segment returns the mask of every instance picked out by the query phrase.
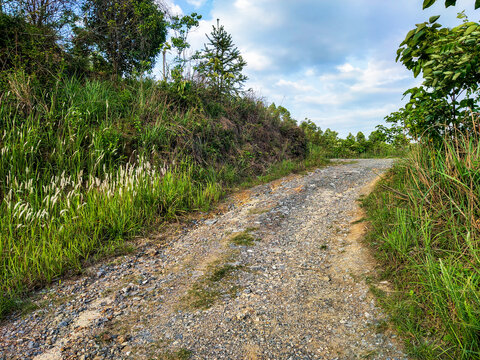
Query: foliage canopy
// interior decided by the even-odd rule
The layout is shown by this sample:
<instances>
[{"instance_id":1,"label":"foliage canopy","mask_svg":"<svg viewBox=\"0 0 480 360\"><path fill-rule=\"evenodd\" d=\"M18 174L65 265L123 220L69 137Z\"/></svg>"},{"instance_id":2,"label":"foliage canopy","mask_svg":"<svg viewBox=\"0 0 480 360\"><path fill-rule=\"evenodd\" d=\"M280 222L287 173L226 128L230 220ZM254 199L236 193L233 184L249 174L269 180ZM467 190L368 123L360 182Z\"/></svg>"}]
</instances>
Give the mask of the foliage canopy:
<instances>
[{"instance_id":1,"label":"foliage canopy","mask_svg":"<svg viewBox=\"0 0 480 360\"><path fill-rule=\"evenodd\" d=\"M76 47L82 49L84 53L89 53L97 67L110 68L114 75L131 74L134 70L143 71L151 69L163 43L165 42L167 34L167 25L163 13L153 0L86 0L84 7L85 15L83 27L76 27Z\"/></svg>"},{"instance_id":2,"label":"foliage canopy","mask_svg":"<svg viewBox=\"0 0 480 360\"><path fill-rule=\"evenodd\" d=\"M411 30L401 44L397 54L397 60L403 63L416 77L421 74L423 78L423 85L407 90L404 95L410 95L410 100L400 112L404 115L396 114L395 118L403 123L414 137L425 135L430 138L439 138L454 128L468 130L471 124L464 121L467 114L478 109L480 73L480 24L468 20L462 12L458 17L463 20L461 24L453 28L446 28L438 23L439 16L431 17L428 22L417 24L415 29Z\"/></svg>"}]
</instances>

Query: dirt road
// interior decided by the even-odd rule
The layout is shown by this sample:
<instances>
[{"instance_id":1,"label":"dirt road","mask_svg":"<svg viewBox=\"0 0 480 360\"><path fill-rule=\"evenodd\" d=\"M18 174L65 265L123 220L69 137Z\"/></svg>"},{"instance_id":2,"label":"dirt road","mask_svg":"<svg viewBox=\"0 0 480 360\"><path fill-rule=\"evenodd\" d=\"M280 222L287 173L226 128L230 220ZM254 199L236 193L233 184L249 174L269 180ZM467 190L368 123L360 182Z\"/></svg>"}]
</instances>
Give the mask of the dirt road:
<instances>
[{"instance_id":1,"label":"dirt road","mask_svg":"<svg viewBox=\"0 0 480 360\"><path fill-rule=\"evenodd\" d=\"M94 266L79 278L68 280L37 293L33 301L40 307L24 316L13 317L0 326L0 359L295 359L405 359L393 333L384 333L385 318L369 293L366 277L374 275L375 264L360 240L364 230L364 224L353 224L361 215L356 201L377 177L392 165L392 160L360 160L327 167L304 175L295 175L235 194L213 214L192 221L187 225L172 225L158 236L138 241L139 251Z\"/></svg>"}]
</instances>

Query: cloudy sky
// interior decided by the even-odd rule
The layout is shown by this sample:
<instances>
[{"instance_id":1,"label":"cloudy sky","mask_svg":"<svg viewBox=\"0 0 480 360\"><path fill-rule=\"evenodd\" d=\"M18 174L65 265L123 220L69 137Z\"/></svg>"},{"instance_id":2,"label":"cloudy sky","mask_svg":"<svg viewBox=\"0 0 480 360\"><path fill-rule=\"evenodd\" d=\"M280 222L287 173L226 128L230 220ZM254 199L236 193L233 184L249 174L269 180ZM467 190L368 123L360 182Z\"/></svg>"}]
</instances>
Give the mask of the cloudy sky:
<instances>
[{"instance_id":1,"label":"cloudy sky","mask_svg":"<svg viewBox=\"0 0 480 360\"><path fill-rule=\"evenodd\" d=\"M367 134L383 121L384 117L403 105L402 95L405 90L420 83L401 65L395 62L396 50L408 31L433 15L442 15L439 21L442 25L451 26L458 24L457 13L465 9L472 20L478 20L480 12L473 11L473 0L459 0L458 6L445 9L442 1L428 10L421 11L422 0L166 0L176 13L188 14L195 11L203 16L200 27L190 35L189 40L193 49L201 49L206 39L206 35L218 18L232 37L248 64L244 72L249 78L245 89L251 88L269 103L274 102L290 110L294 118L300 121L308 117L323 129L330 128L339 132L341 136L361 131Z\"/></svg>"}]
</instances>

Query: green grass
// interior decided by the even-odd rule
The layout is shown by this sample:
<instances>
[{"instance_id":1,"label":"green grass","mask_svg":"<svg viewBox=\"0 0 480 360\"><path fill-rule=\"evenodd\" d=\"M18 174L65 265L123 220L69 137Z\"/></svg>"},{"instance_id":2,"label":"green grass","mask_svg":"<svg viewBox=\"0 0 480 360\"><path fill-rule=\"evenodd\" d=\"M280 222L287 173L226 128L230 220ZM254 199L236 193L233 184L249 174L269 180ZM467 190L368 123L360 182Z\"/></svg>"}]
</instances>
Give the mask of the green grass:
<instances>
[{"instance_id":1,"label":"green grass","mask_svg":"<svg viewBox=\"0 0 480 360\"><path fill-rule=\"evenodd\" d=\"M373 287L381 302L389 312L395 325L405 339L409 353L413 356L424 359L480 359L480 226L479 177L480 149L478 138L459 135L456 139L445 141L443 148L420 147L405 161L397 165L371 195L363 201L373 228L368 238L384 268L383 277L389 279L394 284L396 291L391 294L386 294Z\"/></svg>"},{"instance_id":2,"label":"green grass","mask_svg":"<svg viewBox=\"0 0 480 360\"><path fill-rule=\"evenodd\" d=\"M160 355L159 358L161 360L187 360L191 358L193 354L190 350L181 348L183 349L181 349L176 351L168 351Z\"/></svg>"},{"instance_id":3,"label":"green grass","mask_svg":"<svg viewBox=\"0 0 480 360\"><path fill-rule=\"evenodd\" d=\"M281 132L287 125L273 116L260 101L249 98L231 98L215 105L216 116L210 113L210 98L206 89L194 88L187 98L180 97L168 84L146 79L143 83L133 80L117 82L71 78L59 79L55 88L45 89L34 79L19 71L7 75L8 88L1 92L0 121L0 318L24 302L30 290L49 283L69 273L82 271L86 264L103 256L125 251L128 247L124 242L152 229L157 225L192 211L206 211L234 186L252 177L261 182L284 175L297 168L305 143Z\"/></svg>"},{"instance_id":4,"label":"green grass","mask_svg":"<svg viewBox=\"0 0 480 360\"><path fill-rule=\"evenodd\" d=\"M254 242L260 240L255 238L248 232L246 231L235 235L231 237L229 241L234 244L236 245L247 246L252 246L256 243Z\"/></svg>"},{"instance_id":5,"label":"green grass","mask_svg":"<svg viewBox=\"0 0 480 360\"><path fill-rule=\"evenodd\" d=\"M217 300L221 295L220 291L215 290L205 287L205 284L197 283L188 291L187 295L183 298L183 302L187 308L198 309L207 309L211 307Z\"/></svg>"},{"instance_id":6,"label":"green grass","mask_svg":"<svg viewBox=\"0 0 480 360\"><path fill-rule=\"evenodd\" d=\"M239 268L230 264L226 264L221 266L214 268L210 275L208 276L207 280L211 282L216 282L220 281L230 275Z\"/></svg>"},{"instance_id":7,"label":"green grass","mask_svg":"<svg viewBox=\"0 0 480 360\"><path fill-rule=\"evenodd\" d=\"M237 272L242 269L242 266L234 265L224 262L228 259L223 259L215 262L209 265L204 276L195 283L192 286L182 300L183 305L188 309L207 309L214 305L220 297L227 295L234 298L240 288L232 283L235 278ZM233 260L234 256L233 254L229 257L229 260Z\"/></svg>"}]
</instances>

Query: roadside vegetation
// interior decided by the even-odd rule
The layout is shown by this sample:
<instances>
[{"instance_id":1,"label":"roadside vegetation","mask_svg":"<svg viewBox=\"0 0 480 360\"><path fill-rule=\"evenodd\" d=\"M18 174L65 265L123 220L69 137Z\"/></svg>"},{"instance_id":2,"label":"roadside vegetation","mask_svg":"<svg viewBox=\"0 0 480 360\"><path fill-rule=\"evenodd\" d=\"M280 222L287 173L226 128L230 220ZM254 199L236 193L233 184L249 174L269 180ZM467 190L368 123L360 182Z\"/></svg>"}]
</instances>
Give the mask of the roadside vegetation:
<instances>
[{"instance_id":1,"label":"roadside vegetation","mask_svg":"<svg viewBox=\"0 0 480 360\"><path fill-rule=\"evenodd\" d=\"M127 239L144 232L156 224L196 210L206 211L232 187L258 176L280 176L289 164L320 164L325 162L317 152L307 153L308 147L304 132L290 119L285 120L249 92L241 92L243 62L230 37L220 24L213 28L211 40L205 51L196 54L199 66L195 76L188 73L183 51L189 47L186 38L189 29L198 24L199 15L193 14L182 18L172 17L149 1L134 2L126 0L120 6L105 7L103 2L85 2L83 27L73 12L76 8L65 2L37 2L42 13L32 12L27 3L12 1L5 3L0 17L1 39L0 102L0 316L17 307L25 293L34 288L50 282L67 272L78 271L92 258L121 251ZM154 50L145 48L141 42L162 44L174 55L165 66L164 80L156 80L143 73L153 66ZM110 48L118 28L137 39L138 48L116 43L121 49ZM217 45L224 54L234 55L227 58L217 58L214 50ZM69 15L75 20L67 31L62 21ZM61 36L64 30L75 35L70 43ZM121 23L125 16L133 16L136 25ZM205 65L214 62L215 70Z\"/></svg>"},{"instance_id":2,"label":"roadside vegetation","mask_svg":"<svg viewBox=\"0 0 480 360\"><path fill-rule=\"evenodd\" d=\"M406 340L408 354L420 359L480 359L480 353L480 176L480 140L479 95L480 24L470 21L461 13L459 26L450 29L440 26L437 15L409 32L398 52L398 59L417 76L421 74L424 80L423 85L405 92L411 98L405 107L386 118L396 126L401 126L417 141L407 157L398 163L382 181L374 192L363 201L372 228L368 238L384 268L381 280L389 280L393 286L390 290L371 287L391 315L393 323ZM423 7L430 7L435 1L426 0ZM453 5L456 1L447 1L446 6Z\"/></svg>"},{"instance_id":3,"label":"roadside vegetation","mask_svg":"<svg viewBox=\"0 0 480 360\"><path fill-rule=\"evenodd\" d=\"M406 144L400 135L381 128L367 139L361 133L343 140L328 129L324 132L308 121L299 126L285 108L264 102L251 92L243 89L246 78L242 71L246 64L225 28L218 22L207 37L204 49L191 53L187 34L199 24L200 15L173 16L161 2L150 0L121 0L114 2L91 0L76 2L68 0L36 1L4 0L0 5L0 318L20 305L28 292L60 278L67 273L78 272L92 259L122 251L126 240L144 233L159 223L173 219L192 211L206 211L232 188L263 182L325 164L327 157L390 156ZM161 74L152 74L157 59L161 66Z\"/></svg>"}]
</instances>

